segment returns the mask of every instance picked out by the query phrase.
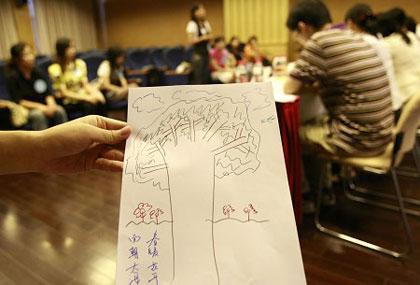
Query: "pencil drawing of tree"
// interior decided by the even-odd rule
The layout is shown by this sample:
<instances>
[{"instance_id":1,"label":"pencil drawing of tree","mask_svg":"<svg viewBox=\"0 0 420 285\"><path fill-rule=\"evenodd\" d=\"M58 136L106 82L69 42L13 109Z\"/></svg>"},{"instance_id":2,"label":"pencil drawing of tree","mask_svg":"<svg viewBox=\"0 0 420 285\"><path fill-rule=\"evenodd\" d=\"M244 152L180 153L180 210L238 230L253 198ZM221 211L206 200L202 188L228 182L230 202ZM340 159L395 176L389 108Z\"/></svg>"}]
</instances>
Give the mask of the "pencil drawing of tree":
<instances>
[{"instance_id":1,"label":"pencil drawing of tree","mask_svg":"<svg viewBox=\"0 0 420 285\"><path fill-rule=\"evenodd\" d=\"M176 237L183 233L187 238L174 240L174 248L189 248L188 251L181 251L174 253L174 280L181 280L186 284L196 281L191 275L185 265L189 263L193 267L200 263L201 268L208 268L209 278L215 280L214 284L218 284L218 272L214 246L214 216L215 180L232 175L240 175L247 171L256 171L260 164L258 156L260 137L251 125L248 115L248 108L246 102L235 102L231 99L197 92L190 96L172 97L178 101L159 113L155 120L147 127L139 130L129 155L128 162L131 166L133 178L137 183L152 183L157 190L169 191L170 204L180 206L187 200L196 203L196 207L172 207L172 236ZM183 267L176 268L176 263L182 263Z\"/></svg>"}]
</instances>

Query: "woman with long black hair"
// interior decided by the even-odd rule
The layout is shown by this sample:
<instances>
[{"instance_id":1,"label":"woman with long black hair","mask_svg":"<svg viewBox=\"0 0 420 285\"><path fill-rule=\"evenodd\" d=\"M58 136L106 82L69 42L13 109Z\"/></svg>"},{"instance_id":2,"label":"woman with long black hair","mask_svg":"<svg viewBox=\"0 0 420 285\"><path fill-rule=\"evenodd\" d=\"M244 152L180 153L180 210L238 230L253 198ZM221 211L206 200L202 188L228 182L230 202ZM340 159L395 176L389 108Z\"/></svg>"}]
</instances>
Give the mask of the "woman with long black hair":
<instances>
[{"instance_id":1,"label":"woman with long black hair","mask_svg":"<svg viewBox=\"0 0 420 285\"><path fill-rule=\"evenodd\" d=\"M376 51L379 57L383 63L387 73L390 85L392 101L393 101L393 110L398 113L402 105L402 101L399 88L395 78L394 66L392 57L384 41L378 32L379 32L379 28L377 24L377 18L372 9L369 5L359 3L348 10L345 16L345 21L349 29L356 33L360 34L364 40L370 44Z\"/></svg>"},{"instance_id":2,"label":"woman with long black hair","mask_svg":"<svg viewBox=\"0 0 420 285\"><path fill-rule=\"evenodd\" d=\"M193 46L192 65L192 84L205 84L210 82L210 78L209 47L210 40L212 39L212 30L210 25L206 18L206 12L205 7L201 4L195 4L191 10L191 20L188 22L186 30L188 37L189 43Z\"/></svg>"},{"instance_id":3,"label":"woman with long black hair","mask_svg":"<svg viewBox=\"0 0 420 285\"><path fill-rule=\"evenodd\" d=\"M92 114L96 114L105 115L105 99L98 87L88 82L87 73L87 67L85 62L81 59L76 58L76 50L74 42L67 38L62 38L57 40L56 45L56 63L52 64L48 69L48 72L53 84L53 87L58 97L62 99L64 106L68 113L81 112L85 115Z\"/></svg>"},{"instance_id":4,"label":"woman with long black hair","mask_svg":"<svg viewBox=\"0 0 420 285\"><path fill-rule=\"evenodd\" d=\"M404 104L414 95L420 92L420 62L416 59L420 58L420 42L414 33L413 33L407 29L406 24L407 17L405 12L399 8L394 8L384 13L383 13L378 16L378 27L381 34L383 35L385 43L392 57L397 81L400 91L402 104Z\"/></svg>"},{"instance_id":5,"label":"woman with long black hair","mask_svg":"<svg viewBox=\"0 0 420 285\"><path fill-rule=\"evenodd\" d=\"M128 87L138 87L137 83L128 83L126 71L124 66L125 58L125 53L123 49L119 47L115 46L109 48L106 53L107 59L102 62L99 67L97 72L100 83L101 89L106 97L108 101L119 101L126 100L128 95Z\"/></svg>"},{"instance_id":6,"label":"woman with long black hair","mask_svg":"<svg viewBox=\"0 0 420 285\"><path fill-rule=\"evenodd\" d=\"M11 58L6 74L6 84L9 94L14 102L29 110L29 122L33 130L42 130L48 128L50 124L53 125L60 124L67 121L67 114L61 105L57 105L47 77L35 67L35 56L32 47L26 43L21 42L12 46L10 50Z\"/></svg>"}]
</instances>

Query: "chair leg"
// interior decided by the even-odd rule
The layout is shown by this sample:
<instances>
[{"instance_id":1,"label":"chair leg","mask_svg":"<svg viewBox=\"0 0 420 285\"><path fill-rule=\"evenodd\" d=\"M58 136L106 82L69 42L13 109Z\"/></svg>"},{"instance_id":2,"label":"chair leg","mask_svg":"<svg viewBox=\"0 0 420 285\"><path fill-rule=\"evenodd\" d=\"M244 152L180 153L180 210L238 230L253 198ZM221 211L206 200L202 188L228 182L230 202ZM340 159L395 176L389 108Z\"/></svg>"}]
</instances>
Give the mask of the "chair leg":
<instances>
[{"instance_id":1,"label":"chair leg","mask_svg":"<svg viewBox=\"0 0 420 285\"><path fill-rule=\"evenodd\" d=\"M409 226L407 217L402 196L398 179L395 169L391 169L391 173L393 180L396 195L401 216L403 223L405 234L407 244L407 248L406 252L403 253L403 255L407 255L412 252L413 246L413 242L411 230L410 226Z\"/></svg>"},{"instance_id":2,"label":"chair leg","mask_svg":"<svg viewBox=\"0 0 420 285\"><path fill-rule=\"evenodd\" d=\"M399 252L388 249L374 244L351 236L328 228L322 225L320 221L321 208L322 194L323 188L319 187L317 196L315 216L314 217L315 224L318 230L324 233L339 239L344 240L363 247L397 258L401 258L407 255L412 249L412 243L411 232L404 209L404 205L403 203L399 185L395 172L393 172L393 176L395 188L401 211L400 211L404 226L408 248L405 252Z\"/></svg>"},{"instance_id":3,"label":"chair leg","mask_svg":"<svg viewBox=\"0 0 420 285\"><path fill-rule=\"evenodd\" d=\"M355 194L359 194L372 196L378 198L384 199L388 199L396 201L397 199L395 195L387 194L376 191L370 190L356 185L353 180L347 181L347 187L345 190L345 194L348 199L361 203L375 206L386 209L395 211L399 211L399 207L384 202L380 202L367 198L356 195ZM411 198L403 198L403 202L414 206L420 206L420 200ZM410 215L420 217L420 210L409 209L405 208L405 212Z\"/></svg>"},{"instance_id":4,"label":"chair leg","mask_svg":"<svg viewBox=\"0 0 420 285\"><path fill-rule=\"evenodd\" d=\"M399 168L397 172L398 172L399 175L408 176L406 177L420 178L420 145L418 141L416 141L415 145L412 151L413 159L414 157L415 168L409 167Z\"/></svg>"}]
</instances>

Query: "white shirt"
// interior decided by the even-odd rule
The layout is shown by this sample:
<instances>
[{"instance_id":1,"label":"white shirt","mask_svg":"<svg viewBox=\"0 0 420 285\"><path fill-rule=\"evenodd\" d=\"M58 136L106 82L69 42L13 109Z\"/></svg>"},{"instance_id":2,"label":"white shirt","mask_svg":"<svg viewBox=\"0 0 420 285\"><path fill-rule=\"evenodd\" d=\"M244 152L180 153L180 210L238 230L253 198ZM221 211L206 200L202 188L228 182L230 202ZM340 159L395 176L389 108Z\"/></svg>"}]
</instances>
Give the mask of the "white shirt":
<instances>
[{"instance_id":1,"label":"white shirt","mask_svg":"<svg viewBox=\"0 0 420 285\"><path fill-rule=\"evenodd\" d=\"M187 34L191 34L198 38L199 36L199 27L197 23L196 22L191 20L191 21L188 22L186 29ZM209 22L208 21L204 21L203 26L201 29L201 35L204 35L211 34L212 30Z\"/></svg>"},{"instance_id":2,"label":"white shirt","mask_svg":"<svg viewBox=\"0 0 420 285\"><path fill-rule=\"evenodd\" d=\"M395 77L394 65L392 57L383 39L381 38L379 39L369 34L362 34L362 38L372 46L376 50L379 57L383 63L387 73L389 79L389 83L390 87L393 106L393 110L395 111L400 109L402 105L402 100L398 84Z\"/></svg>"},{"instance_id":3,"label":"white shirt","mask_svg":"<svg viewBox=\"0 0 420 285\"><path fill-rule=\"evenodd\" d=\"M420 91L420 43L415 34L411 32L407 34L411 41L410 46L405 42L400 34L393 34L385 38L384 40L393 60L396 78L400 91L401 98L403 104L412 96Z\"/></svg>"},{"instance_id":4,"label":"white shirt","mask_svg":"<svg viewBox=\"0 0 420 285\"><path fill-rule=\"evenodd\" d=\"M99 79L109 78L111 74L111 69L110 62L108 60L104 60L100 65L97 71L97 75Z\"/></svg>"}]
</instances>

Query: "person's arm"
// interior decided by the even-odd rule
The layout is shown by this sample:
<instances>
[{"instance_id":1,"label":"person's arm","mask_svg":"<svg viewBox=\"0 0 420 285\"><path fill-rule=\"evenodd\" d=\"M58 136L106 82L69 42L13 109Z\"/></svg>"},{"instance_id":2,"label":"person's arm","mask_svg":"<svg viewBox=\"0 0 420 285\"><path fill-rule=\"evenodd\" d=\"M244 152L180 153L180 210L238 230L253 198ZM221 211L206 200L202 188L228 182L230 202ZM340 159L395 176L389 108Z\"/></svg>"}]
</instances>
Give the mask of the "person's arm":
<instances>
[{"instance_id":1,"label":"person's arm","mask_svg":"<svg viewBox=\"0 0 420 285\"><path fill-rule=\"evenodd\" d=\"M88 116L41 131L0 131L0 175L5 174L31 172L60 173L74 173L97 169L112 171L121 171L123 166L123 144L132 132L129 126L124 122L98 116Z\"/></svg>"},{"instance_id":2,"label":"person's arm","mask_svg":"<svg viewBox=\"0 0 420 285\"><path fill-rule=\"evenodd\" d=\"M129 84L126 78L122 76L120 78L120 83L121 81L122 88L128 88Z\"/></svg>"},{"instance_id":3,"label":"person's arm","mask_svg":"<svg viewBox=\"0 0 420 285\"><path fill-rule=\"evenodd\" d=\"M191 22L188 23L186 31L187 33L188 41L191 45L195 45L196 44L204 41L208 41L212 39L211 31L209 34L198 36L198 30L199 28L197 23L191 21Z\"/></svg>"},{"instance_id":4,"label":"person's arm","mask_svg":"<svg viewBox=\"0 0 420 285\"><path fill-rule=\"evenodd\" d=\"M194 45L201 42L206 41L208 41L212 39L212 38L211 34L199 36L195 35L197 34L192 33L188 33L188 40L190 44Z\"/></svg>"},{"instance_id":5,"label":"person's arm","mask_svg":"<svg viewBox=\"0 0 420 285\"><path fill-rule=\"evenodd\" d=\"M28 109L36 109L44 112L46 110L47 106L44 104L27 100L23 99L19 101L19 104L24 107Z\"/></svg>"},{"instance_id":6,"label":"person's arm","mask_svg":"<svg viewBox=\"0 0 420 285\"><path fill-rule=\"evenodd\" d=\"M246 45L244 49L244 58L248 61L253 61L255 58L254 52L250 46L248 45Z\"/></svg>"},{"instance_id":7,"label":"person's arm","mask_svg":"<svg viewBox=\"0 0 420 285\"><path fill-rule=\"evenodd\" d=\"M102 78L101 79L102 83L101 87L106 90L111 91L117 93L123 92L124 88L125 87L122 87L115 85L110 82L109 78L105 77L104 77ZM124 79L126 85L127 85L127 81ZM123 84L121 85L125 86ZM124 82L120 82L122 83Z\"/></svg>"},{"instance_id":8,"label":"person's arm","mask_svg":"<svg viewBox=\"0 0 420 285\"><path fill-rule=\"evenodd\" d=\"M319 89L319 82L327 77L326 66L323 49L316 43L310 40L310 41L306 43L305 47L301 53L299 58L294 65L293 70L291 70L290 74L284 85L284 92L287 94L295 94L310 93L317 94Z\"/></svg>"},{"instance_id":9,"label":"person's arm","mask_svg":"<svg viewBox=\"0 0 420 285\"><path fill-rule=\"evenodd\" d=\"M49 94L46 98L46 100L47 106L54 107L58 106L57 105L57 104L55 100L54 96L50 95Z\"/></svg>"},{"instance_id":10,"label":"person's arm","mask_svg":"<svg viewBox=\"0 0 420 285\"><path fill-rule=\"evenodd\" d=\"M70 90L64 85L66 84L61 84L59 91L60 95L64 98L73 99L79 101L92 102L91 98L88 96L77 93Z\"/></svg>"},{"instance_id":11,"label":"person's arm","mask_svg":"<svg viewBox=\"0 0 420 285\"><path fill-rule=\"evenodd\" d=\"M9 72L4 75L6 75L5 77L6 89L11 99L14 103L19 104L22 99L22 95L20 91L20 89L18 85L18 80L15 73L11 71L9 71Z\"/></svg>"},{"instance_id":12,"label":"person's arm","mask_svg":"<svg viewBox=\"0 0 420 285\"><path fill-rule=\"evenodd\" d=\"M217 62L214 58L211 58L210 61L211 69L215 71L222 71L224 70Z\"/></svg>"},{"instance_id":13,"label":"person's arm","mask_svg":"<svg viewBox=\"0 0 420 285\"><path fill-rule=\"evenodd\" d=\"M303 85L302 82L294 78L289 76L286 80L284 86L284 93L289 94L296 94L300 93L301 90Z\"/></svg>"}]
</instances>

